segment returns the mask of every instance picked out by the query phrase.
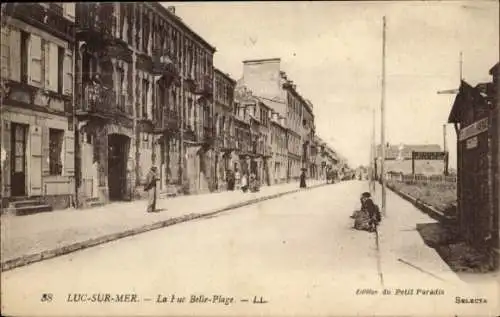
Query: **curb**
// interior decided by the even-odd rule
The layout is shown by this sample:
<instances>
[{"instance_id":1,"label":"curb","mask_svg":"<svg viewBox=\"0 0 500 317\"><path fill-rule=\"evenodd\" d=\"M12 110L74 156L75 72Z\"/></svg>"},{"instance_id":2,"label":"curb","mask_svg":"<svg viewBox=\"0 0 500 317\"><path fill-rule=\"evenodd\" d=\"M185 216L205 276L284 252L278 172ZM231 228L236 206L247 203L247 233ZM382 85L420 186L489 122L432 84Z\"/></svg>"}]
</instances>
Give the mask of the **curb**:
<instances>
[{"instance_id":1,"label":"curb","mask_svg":"<svg viewBox=\"0 0 500 317\"><path fill-rule=\"evenodd\" d=\"M407 201L408 201L423 212L427 214L432 218L438 221L443 222L449 222L454 220L454 218L446 215L440 210L432 206L427 204L419 199L417 199L403 192L399 191L390 185L386 186L393 192Z\"/></svg>"},{"instance_id":2,"label":"curb","mask_svg":"<svg viewBox=\"0 0 500 317\"><path fill-rule=\"evenodd\" d=\"M80 242L73 243L65 246L15 258L1 263L1 272L6 271L56 257L116 240L135 235L185 222L197 219L206 218L227 211L243 207L265 201L281 197L286 195L330 185L321 183L304 189L297 189L293 190L252 199L236 203L210 211L199 213L191 213L181 216L172 218L141 226L141 227L130 229L120 232L110 234Z\"/></svg>"}]
</instances>

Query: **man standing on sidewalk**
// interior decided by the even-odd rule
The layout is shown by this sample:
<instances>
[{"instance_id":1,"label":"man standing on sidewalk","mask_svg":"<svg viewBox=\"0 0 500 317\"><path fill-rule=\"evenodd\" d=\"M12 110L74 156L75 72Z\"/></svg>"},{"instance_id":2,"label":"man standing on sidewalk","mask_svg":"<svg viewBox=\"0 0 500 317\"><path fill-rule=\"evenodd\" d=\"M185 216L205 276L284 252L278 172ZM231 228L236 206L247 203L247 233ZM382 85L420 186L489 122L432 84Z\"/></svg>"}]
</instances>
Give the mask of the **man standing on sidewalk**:
<instances>
[{"instance_id":1,"label":"man standing on sidewalk","mask_svg":"<svg viewBox=\"0 0 500 317\"><path fill-rule=\"evenodd\" d=\"M157 174L157 170L156 166L152 166L146 177L145 191L149 192L148 193L148 201L147 212L155 212L156 210L156 183L158 179Z\"/></svg>"}]
</instances>

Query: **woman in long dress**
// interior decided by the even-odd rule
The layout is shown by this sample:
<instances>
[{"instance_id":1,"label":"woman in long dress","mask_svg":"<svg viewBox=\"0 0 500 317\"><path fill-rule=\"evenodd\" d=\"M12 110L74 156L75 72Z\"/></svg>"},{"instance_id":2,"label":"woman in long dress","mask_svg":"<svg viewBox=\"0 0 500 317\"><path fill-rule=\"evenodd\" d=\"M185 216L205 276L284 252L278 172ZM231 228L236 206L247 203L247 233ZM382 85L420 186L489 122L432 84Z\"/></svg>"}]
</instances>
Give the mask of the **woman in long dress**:
<instances>
[{"instance_id":1,"label":"woman in long dress","mask_svg":"<svg viewBox=\"0 0 500 317\"><path fill-rule=\"evenodd\" d=\"M156 210L156 185L158 177L157 176L157 169L154 165L148 173L146 178L145 191L147 191L148 195L148 199L147 212L155 212Z\"/></svg>"}]
</instances>

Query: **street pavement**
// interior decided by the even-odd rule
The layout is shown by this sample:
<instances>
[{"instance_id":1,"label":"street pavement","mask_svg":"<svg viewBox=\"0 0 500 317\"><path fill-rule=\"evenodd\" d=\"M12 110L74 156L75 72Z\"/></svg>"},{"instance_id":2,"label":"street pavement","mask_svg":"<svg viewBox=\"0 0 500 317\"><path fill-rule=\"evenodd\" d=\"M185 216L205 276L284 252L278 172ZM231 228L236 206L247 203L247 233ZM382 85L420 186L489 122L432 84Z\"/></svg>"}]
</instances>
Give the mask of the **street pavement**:
<instances>
[{"instance_id":1,"label":"street pavement","mask_svg":"<svg viewBox=\"0 0 500 317\"><path fill-rule=\"evenodd\" d=\"M359 193L369 190L367 182L349 181L293 194L217 214L210 218L198 219L126 238L2 273L2 311L7 315L57 315L61 316L90 315L108 316L155 315L367 315L493 315L498 310L497 289L476 289L458 279L433 251L425 246L415 229L417 223L434 221L395 194L388 192L387 215L379 229L378 242L376 234L352 229L352 221L349 217L359 205ZM117 294L137 294L137 302L76 302L79 293L94 294L109 293L114 300ZM488 304L455 304L455 296L473 296L487 298ZM381 295L383 288L391 291L393 295ZM438 289L433 296L423 292Z\"/></svg>"},{"instance_id":2,"label":"street pavement","mask_svg":"<svg viewBox=\"0 0 500 317\"><path fill-rule=\"evenodd\" d=\"M161 227L167 224L196 217L240 204L251 203L257 200L299 190L299 186L297 182L268 186L263 186L259 192L253 193L243 193L239 191L229 191L199 195L190 195L158 200L157 207L162 212L154 213L145 213L147 202L143 200L128 202L117 202L99 207L87 209L69 209L24 216L2 215L1 220L1 243L2 269L14 267L59 255L68 253L68 250L76 250L100 243L114 240L121 237L135 234ZM308 186L312 187L325 184L325 181L315 180L308 180Z\"/></svg>"}]
</instances>

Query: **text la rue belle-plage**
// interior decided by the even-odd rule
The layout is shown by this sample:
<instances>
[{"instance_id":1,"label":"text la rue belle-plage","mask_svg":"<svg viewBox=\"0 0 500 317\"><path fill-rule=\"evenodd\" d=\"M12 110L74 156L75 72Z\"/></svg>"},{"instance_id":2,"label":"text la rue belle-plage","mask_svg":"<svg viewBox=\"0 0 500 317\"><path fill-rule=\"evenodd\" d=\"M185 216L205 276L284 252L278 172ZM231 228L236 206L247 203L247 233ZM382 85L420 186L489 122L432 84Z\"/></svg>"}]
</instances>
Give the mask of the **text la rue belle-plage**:
<instances>
[{"instance_id":1,"label":"text la rue belle-plage","mask_svg":"<svg viewBox=\"0 0 500 317\"><path fill-rule=\"evenodd\" d=\"M151 302L159 304L209 304L230 305L239 302L257 304L265 304L269 302L262 296L253 296L246 298L236 298L232 296L228 296L219 294L212 294L208 295L200 294L192 294L187 296L183 296L175 294L157 294L156 296L148 297L144 297L134 293L121 294L117 293L69 293L66 298L66 302L73 303L130 303ZM49 302L53 300L53 296L48 296L45 293L43 297L44 301Z\"/></svg>"}]
</instances>

